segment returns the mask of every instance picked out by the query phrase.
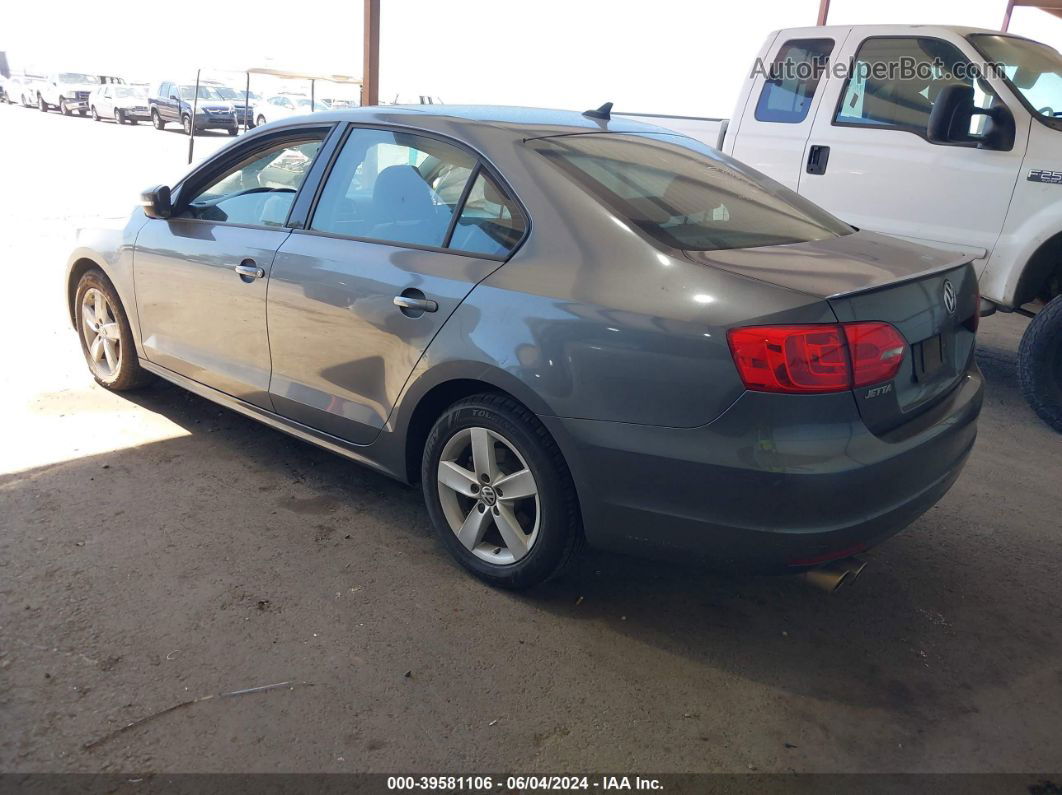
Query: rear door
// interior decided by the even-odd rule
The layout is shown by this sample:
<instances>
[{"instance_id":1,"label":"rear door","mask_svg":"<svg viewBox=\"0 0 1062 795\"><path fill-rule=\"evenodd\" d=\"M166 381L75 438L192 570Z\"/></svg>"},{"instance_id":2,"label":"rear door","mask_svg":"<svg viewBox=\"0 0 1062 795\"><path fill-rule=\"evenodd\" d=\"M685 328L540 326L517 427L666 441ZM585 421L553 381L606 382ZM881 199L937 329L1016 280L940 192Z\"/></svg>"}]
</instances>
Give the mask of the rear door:
<instances>
[{"instance_id":1,"label":"rear door","mask_svg":"<svg viewBox=\"0 0 1062 795\"><path fill-rule=\"evenodd\" d=\"M974 86L979 106L986 108L1001 102L990 83L963 76L971 64L956 43L928 35L911 35L910 28L897 28L897 35L882 34L861 39L853 35L838 55L838 61L854 64L848 79L832 79L828 84L805 151L798 191L854 226L933 244L959 247L983 257L993 247L1001 230L1027 143L1028 122L1019 125L1011 151L994 151L973 146L932 143L925 137L934 101L942 87L958 83ZM824 168L810 169L815 151L830 150ZM983 124L984 116L975 116L975 124ZM911 64L906 75L900 67Z\"/></svg>"},{"instance_id":2,"label":"rear door","mask_svg":"<svg viewBox=\"0 0 1062 795\"><path fill-rule=\"evenodd\" d=\"M298 190L327 133L327 128L308 128L260 138L233 150L223 161L189 177L177 193L174 218L149 220L137 237L134 259L136 297L144 351L149 361L235 397L271 409L268 394L270 363L266 321L266 298L268 279L275 253L288 236L287 217Z\"/></svg>"},{"instance_id":3,"label":"rear door","mask_svg":"<svg viewBox=\"0 0 1062 795\"><path fill-rule=\"evenodd\" d=\"M370 444L379 434L403 386L427 345L472 288L503 262L524 234L525 216L501 182L480 165L476 155L452 141L406 131L353 127L330 171L304 229L296 229L280 248L273 266L269 297L269 338L272 355L271 399L278 414L357 444Z\"/></svg>"},{"instance_id":4,"label":"rear door","mask_svg":"<svg viewBox=\"0 0 1062 795\"><path fill-rule=\"evenodd\" d=\"M806 146L825 85L829 81L831 58L842 43L833 36L825 36L820 28L788 30L766 49L767 57L758 59L753 70L751 95L744 109L734 147L733 156L791 188L797 190Z\"/></svg>"}]
</instances>

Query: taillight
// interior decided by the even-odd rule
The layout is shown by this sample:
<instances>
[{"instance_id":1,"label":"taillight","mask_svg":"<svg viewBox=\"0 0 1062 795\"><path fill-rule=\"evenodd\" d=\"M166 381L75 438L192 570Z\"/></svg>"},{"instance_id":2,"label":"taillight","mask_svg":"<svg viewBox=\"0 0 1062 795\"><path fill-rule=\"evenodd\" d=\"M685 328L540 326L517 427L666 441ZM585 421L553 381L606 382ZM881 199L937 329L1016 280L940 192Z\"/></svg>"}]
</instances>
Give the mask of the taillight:
<instances>
[{"instance_id":1,"label":"taillight","mask_svg":"<svg viewBox=\"0 0 1062 795\"><path fill-rule=\"evenodd\" d=\"M906 347L905 341L896 329L887 323L869 322L832 325L761 326L733 329L728 332L728 339L738 371L747 389L757 391L796 393L838 392L891 379L898 372Z\"/></svg>"},{"instance_id":2,"label":"taillight","mask_svg":"<svg viewBox=\"0 0 1062 795\"><path fill-rule=\"evenodd\" d=\"M891 380L898 372L906 347L905 340L893 326L880 322L843 324L853 367L853 387L860 387Z\"/></svg>"}]
</instances>

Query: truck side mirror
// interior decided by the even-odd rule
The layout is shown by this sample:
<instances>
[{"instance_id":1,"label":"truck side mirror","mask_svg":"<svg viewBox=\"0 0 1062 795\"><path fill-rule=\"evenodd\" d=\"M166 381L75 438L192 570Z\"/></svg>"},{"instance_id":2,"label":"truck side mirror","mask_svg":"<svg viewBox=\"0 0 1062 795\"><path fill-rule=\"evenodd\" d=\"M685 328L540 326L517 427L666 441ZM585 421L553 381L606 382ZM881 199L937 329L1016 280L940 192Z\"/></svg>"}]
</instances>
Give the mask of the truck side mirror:
<instances>
[{"instance_id":1,"label":"truck side mirror","mask_svg":"<svg viewBox=\"0 0 1062 795\"><path fill-rule=\"evenodd\" d=\"M165 185L159 185L145 191L141 194L140 203L146 216L153 219L164 219L170 217L172 213L171 194L170 188Z\"/></svg>"},{"instance_id":2,"label":"truck side mirror","mask_svg":"<svg viewBox=\"0 0 1062 795\"><path fill-rule=\"evenodd\" d=\"M1013 148L1015 133L1015 122L1012 112L1003 104L987 110L977 108L974 101L974 90L972 86L962 85L951 85L943 88L934 102L927 127L927 138L931 143L950 144L960 143L975 144L984 149L1007 151ZM975 115L983 115L989 117L983 133L979 135L971 135L972 120Z\"/></svg>"}]
</instances>

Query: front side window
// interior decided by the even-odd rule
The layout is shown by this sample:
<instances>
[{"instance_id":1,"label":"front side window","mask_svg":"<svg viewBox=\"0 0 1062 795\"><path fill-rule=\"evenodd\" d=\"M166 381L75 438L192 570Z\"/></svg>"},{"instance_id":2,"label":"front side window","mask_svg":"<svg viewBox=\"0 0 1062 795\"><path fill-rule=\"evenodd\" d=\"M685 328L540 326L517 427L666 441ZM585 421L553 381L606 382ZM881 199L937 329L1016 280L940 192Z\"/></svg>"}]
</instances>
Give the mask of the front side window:
<instances>
[{"instance_id":1,"label":"front side window","mask_svg":"<svg viewBox=\"0 0 1062 795\"><path fill-rule=\"evenodd\" d=\"M973 34L968 39L989 63L1001 66L1007 82L1040 119L1051 126L1062 128L1062 55L1046 45L1026 39L998 34Z\"/></svg>"},{"instance_id":2,"label":"front side window","mask_svg":"<svg viewBox=\"0 0 1062 795\"><path fill-rule=\"evenodd\" d=\"M64 83L97 84L101 82L98 76L81 73L60 73L59 80Z\"/></svg>"},{"instance_id":3,"label":"front side window","mask_svg":"<svg viewBox=\"0 0 1062 795\"><path fill-rule=\"evenodd\" d=\"M925 137L934 103L943 88L953 85L974 87L976 108L989 109L995 101L995 96L984 81L973 76L974 70L969 62L955 46L940 39L905 37L869 38L860 46L834 118L834 124L865 126L904 130ZM975 114L971 121L970 135L980 135L986 122L987 116Z\"/></svg>"},{"instance_id":4,"label":"front side window","mask_svg":"<svg viewBox=\"0 0 1062 795\"><path fill-rule=\"evenodd\" d=\"M806 118L822 75L825 71L834 45L833 41L828 39L792 40L783 45L768 71L768 75L756 106L755 117L760 122L790 123L800 123Z\"/></svg>"},{"instance_id":5,"label":"front side window","mask_svg":"<svg viewBox=\"0 0 1062 795\"><path fill-rule=\"evenodd\" d=\"M310 227L315 230L352 237L419 246L444 247L453 215L476 160L465 151L436 139L409 133L359 128L352 130L327 179Z\"/></svg>"},{"instance_id":6,"label":"front side window","mask_svg":"<svg viewBox=\"0 0 1062 795\"><path fill-rule=\"evenodd\" d=\"M200 191L188 203L181 216L218 222L262 226L281 226L285 223L297 192L321 146L324 133L286 141L255 152Z\"/></svg>"},{"instance_id":7,"label":"front side window","mask_svg":"<svg viewBox=\"0 0 1062 795\"><path fill-rule=\"evenodd\" d=\"M584 134L542 139L532 144L542 155L613 212L619 221L632 226L668 248L687 250L714 250L766 246L835 238L853 232L850 227L788 189L726 158L693 148L696 144L678 136L651 137L619 134Z\"/></svg>"}]
</instances>

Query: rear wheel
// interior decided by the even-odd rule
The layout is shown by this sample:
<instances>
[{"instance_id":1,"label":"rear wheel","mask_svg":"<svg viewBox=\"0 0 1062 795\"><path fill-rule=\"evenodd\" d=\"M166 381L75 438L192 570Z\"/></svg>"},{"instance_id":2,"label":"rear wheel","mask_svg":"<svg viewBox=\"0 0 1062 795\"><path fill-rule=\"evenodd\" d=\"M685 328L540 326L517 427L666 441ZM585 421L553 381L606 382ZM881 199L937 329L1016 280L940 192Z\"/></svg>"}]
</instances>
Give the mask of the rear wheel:
<instances>
[{"instance_id":1,"label":"rear wheel","mask_svg":"<svg viewBox=\"0 0 1062 795\"><path fill-rule=\"evenodd\" d=\"M1055 297L1032 319L1020 342L1017 362L1019 379L1023 395L1030 405L1042 419L1056 431L1062 432L1062 295Z\"/></svg>"},{"instance_id":2,"label":"rear wheel","mask_svg":"<svg viewBox=\"0 0 1062 795\"><path fill-rule=\"evenodd\" d=\"M229 127L231 128L227 128L227 131L230 136L236 136L238 133L238 127Z\"/></svg>"},{"instance_id":3,"label":"rear wheel","mask_svg":"<svg viewBox=\"0 0 1062 795\"><path fill-rule=\"evenodd\" d=\"M445 546L463 567L492 585L515 589L532 586L559 574L572 559L582 538L575 488L560 450L534 414L509 397L484 393L452 405L435 424L426 443L422 461L422 487L434 529Z\"/></svg>"},{"instance_id":4,"label":"rear wheel","mask_svg":"<svg viewBox=\"0 0 1062 795\"><path fill-rule=\"evenodd\" d=\"M78 283L75 300L75 320L84 355L94 379L102 386L110 390L119 391L136 388L150 382L152 376L140 366L127 316L112 284L102 271L93 269L86 272Z\"/></svg>"},{"instance_id":5,"label":"rear wheel","mask_svg":"<svg viewBox=\"0 0 1062 795\"><path fill-rule=\"evenodd\" d=\"M153 125L156 130L165 130L165 123L162 119L157 109L151 111L151 120Z\"/></svg>"}]
</instances>

